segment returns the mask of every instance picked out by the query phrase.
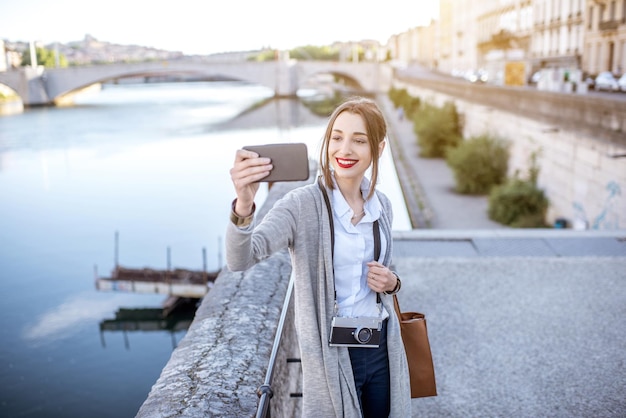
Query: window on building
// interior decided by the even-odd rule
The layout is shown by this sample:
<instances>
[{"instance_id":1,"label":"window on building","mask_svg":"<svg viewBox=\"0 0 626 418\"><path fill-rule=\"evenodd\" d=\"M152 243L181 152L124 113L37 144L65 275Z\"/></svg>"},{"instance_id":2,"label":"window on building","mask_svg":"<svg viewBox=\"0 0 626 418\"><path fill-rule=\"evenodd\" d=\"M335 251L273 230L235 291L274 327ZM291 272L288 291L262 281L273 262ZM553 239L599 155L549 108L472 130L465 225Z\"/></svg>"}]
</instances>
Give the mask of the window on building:
<instances>
[{"instance_id":1,"label":"window on building","mask_svg":"<svg viewBox=\"0 0 626 418\"><path fill-rule=\"evenodd\" d=\"M568 28L567 31L567 39L565 45L566 49L565 53L567 54L570 54L572 47L574 43L574 39L573 32L571 28Z\"/></svg>"},{"instance_id":2,"label":"window on building","mask_svg":"<svg viewBox=\"0 0 626 418\"><path fill-rule=\"evenodd\" d=\"M593 25L594 9L593 5L589 7L588 25L588 29L591 30Z\"/></svg>"},{"instance_id":3,"label":"window on building","mask_svg":"<svg viewBox=\"0 0 626 418\"><path fill-rule=\"evenodd\" d=\"M616 18L616 2L617 1L613 0L610 5L610 21L614 21Z\"/></svg>"}]
</instances>

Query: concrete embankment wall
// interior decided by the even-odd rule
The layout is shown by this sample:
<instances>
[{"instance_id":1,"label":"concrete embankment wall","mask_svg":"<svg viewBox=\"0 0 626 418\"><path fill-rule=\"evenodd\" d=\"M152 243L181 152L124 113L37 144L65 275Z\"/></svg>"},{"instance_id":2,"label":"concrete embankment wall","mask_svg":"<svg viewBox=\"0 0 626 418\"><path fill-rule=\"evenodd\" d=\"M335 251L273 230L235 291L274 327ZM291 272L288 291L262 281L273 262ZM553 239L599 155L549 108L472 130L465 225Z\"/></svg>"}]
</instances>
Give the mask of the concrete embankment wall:
<instances>
[{"instance_id":1,"label":"concrete embankment wall","mask_svg":"<svg viewBox=\"0 0 626 418\"><path fill-rule=\"evenodd\" d=\"M136 416L140 418L203 417L255 417L258 401L257 390L264 382L281 313L291 274L291 266L288 250L283 250L245 272L231 272L226 269L222 270L210 292L203 300L187 333L175 350ZM296 416L301 399L289 395L300 391L300 364L286 361L291 358L300 358L293 320L293 302L290 303L271 386L274 393L271 403L271 416ZM304 183L281 183L273 186L257 216L262 217L272 205L290 189Z\"/></svg>"},{"instance_id":2,"label":"concrete embankment wall","mask_svg":"<svg viewBox=\"0 0 626 418\"><path fill-rule=\"evenodd\" d=\"M438 81L405 79L395 81L395 88L406 88L410 94L439 106L448 101L454 102L464 122L464 138L488 134L509 141L511 154L508 171L511 176L518 171L522 177L527 176L531 155L537 152L537 160L540 170L538 184L545 191L551 203L546 220L552 224L556 218L563 217L573 225L593 229L626 229L626 102L601 100L597 97L567 94L559 94L510 88L511 89L465 83L443 83Z\"/></svg>"}]
</instances>

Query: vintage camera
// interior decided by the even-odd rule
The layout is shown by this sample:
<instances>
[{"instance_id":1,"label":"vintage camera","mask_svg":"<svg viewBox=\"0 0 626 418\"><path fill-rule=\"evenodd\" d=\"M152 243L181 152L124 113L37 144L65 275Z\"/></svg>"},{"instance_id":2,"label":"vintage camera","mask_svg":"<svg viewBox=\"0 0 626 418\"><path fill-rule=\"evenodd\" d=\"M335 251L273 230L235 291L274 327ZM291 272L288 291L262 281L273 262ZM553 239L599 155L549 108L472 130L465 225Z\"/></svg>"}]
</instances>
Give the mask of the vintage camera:
<instances>
[{"instance_id":1,"label":"vintage camera","mask_svg":"<svg viewBox=\"0 0 626 418\"><path fill-rule=\"evenodd\" d=\"M382 318L376 317L333 317L332 320L329 342L330 346L339 347L355 347L378 348L380 343L380 338L383 322Z\"/></svg>"}]
</instances>

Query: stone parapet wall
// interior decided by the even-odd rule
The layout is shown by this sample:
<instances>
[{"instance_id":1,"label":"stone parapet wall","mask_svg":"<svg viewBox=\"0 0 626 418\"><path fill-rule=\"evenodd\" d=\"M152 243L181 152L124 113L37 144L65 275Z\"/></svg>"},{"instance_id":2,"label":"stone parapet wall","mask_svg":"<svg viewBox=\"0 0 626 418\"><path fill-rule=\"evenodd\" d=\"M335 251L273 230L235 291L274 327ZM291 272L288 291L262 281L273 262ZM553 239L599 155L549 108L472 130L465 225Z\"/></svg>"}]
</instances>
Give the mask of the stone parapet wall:
<instances>
[{"instance_id":1,"label":"stone parapet wall","mask_svg":"<svg viewBox=\"0 0 626 418\"><path fill-rule=\"evenodd\" d=\"M256 415L258 400L257 391L264 382L268 368L273 344L291 275L291 264L288 250L283 250L244 272L231 272L226 269L222 270L210 291L203 300L187 333L175 350L136 416L140 418L205 417L248 417ZM300 399L289 394L300 392L301 371L299 363L288 363L287 359L300 358L293 318L293 302L290 303L286 319L271 386L274 393L271 404L271 416L296 416L300 406ZM303 182L290 183L277 183L271 188L265 202L256 217L261 218L276 201L292 188L301 186Z\"/></svg>"},{"instance_id":2,"label":"stone parapet wall","mask_svg":"<svg viewBox=\"0 0 626 418\"><path fill-rule=\"evenodd\" d=\"M617 136L618 130L604 128L588 121L590 114L582 120L578 119L585 109L598 103L595 97L589 102L583 100L565 105L567 101L576 96L545 93L535 95L533 91L509 89L494 90L489 86L459 86L460 95L452 94L454 85L444 93L407 80L396 80L395 88L406 88L411 95L440 106L447 101L454 102L464 121L464 138L487 134L509 141L511 154L509 165L509 176L519 172L521 176L527 176L531 154L537 153L537 162L540 169L538 184L546 193L550 201L547 221L551 224L558 218L565 218L573 225L580 228L601 229L626 229L626 124L626 102L615 105L613 111L607 110L612 102L605 103L594 112L610 126L622 129L622 134ZM528 117L520 108L533 108L546 113L540 118ZM523 106L519 103L520 95L526 93L530 96L523 99ZM504 104L500 106L485 104L488 100ZM466 94L469 87L474 88L473 95ZM577 106L582 108L576 111L568 110ZM487 98L497 94L497 100ZM558 117L548 117L556 113ZM551 99L546 103L546 96ZM597 135L592 134L595 128Z\"/></svg>"}]
</instances>

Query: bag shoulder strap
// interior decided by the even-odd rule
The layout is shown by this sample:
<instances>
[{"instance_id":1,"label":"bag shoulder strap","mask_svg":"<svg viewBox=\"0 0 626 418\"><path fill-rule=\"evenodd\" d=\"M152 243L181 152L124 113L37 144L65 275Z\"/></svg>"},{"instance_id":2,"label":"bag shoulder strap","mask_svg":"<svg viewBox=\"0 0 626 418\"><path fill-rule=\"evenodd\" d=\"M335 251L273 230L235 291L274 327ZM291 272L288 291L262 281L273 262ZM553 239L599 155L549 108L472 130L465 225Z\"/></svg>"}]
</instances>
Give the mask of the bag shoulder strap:
<instances>
[{"instance_id":1,"label":"bag shoulder strap","mask_svg":"<svg viewBox=\"0 0 626 418\"><path fill-rule=\"evenodd\" d=\"M321 177L318 177L318 184L322 192L325 203L327 208L330 228L331 240L331 251L334 260L334 224L331 207L328 195L324 186L322 183Z\"/></svg>"},{"instance_id":2,"label":"bag shoulder strap","mask_svg":"<svg viewBox=\"0 0 626 418\"><path fill-rule=\"evenodd\" d=\"M393 294L394 308L396 312L397 316L400 321L402 320L401 310L400 308L398 299L396 294Z\"/></svg>"},{"instance_id":3,"label":"bag shoulder strap","mask_svg":"<svg viewBox=\"0 0 626 418\"><path fill-rule=\"evenodd\" d=\"M380 260L381 246L380 231L379 224L378 220L376 220L373 225L374 245L374 259L376 260Z\"/></svg>"}]
</instances>

